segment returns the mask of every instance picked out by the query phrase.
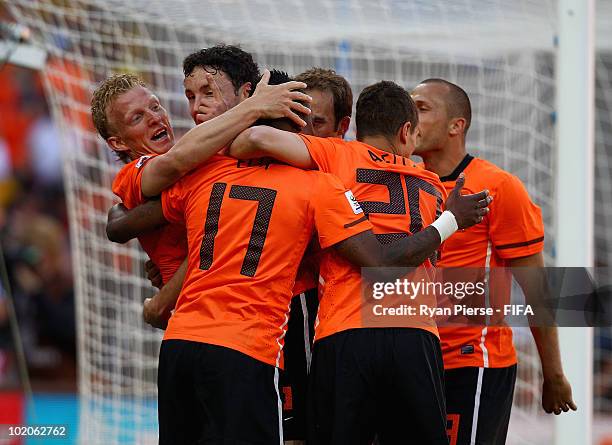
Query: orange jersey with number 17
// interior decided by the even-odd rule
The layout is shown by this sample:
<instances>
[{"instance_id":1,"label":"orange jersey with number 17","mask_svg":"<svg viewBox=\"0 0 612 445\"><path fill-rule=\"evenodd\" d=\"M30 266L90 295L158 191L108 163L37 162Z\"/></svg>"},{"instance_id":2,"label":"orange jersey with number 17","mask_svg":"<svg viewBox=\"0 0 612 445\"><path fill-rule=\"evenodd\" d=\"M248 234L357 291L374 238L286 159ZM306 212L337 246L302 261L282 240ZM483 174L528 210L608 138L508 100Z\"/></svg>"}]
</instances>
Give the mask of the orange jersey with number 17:
<instances>
[{"instance_id":1,"label":"orange jersey with number 17","mask_svg":"<svg viewBox=\"0 0 612 445\"><path fill-rule=\"evenodd\" d=\"M174 313L169 322L164 338L188 340L228 347L275 366L281 366L281 352L291 297L298 265L315 230L322 248L326 248L371 228L361 209L352 202L352 195L335 177L318 172L307 172L284 165L252 161L245 162L222 156L215 156L205 165L192 172L162 194L163 211L167 221L186 224L189 245L188 270Z\"/></svg>"}]
</instances>

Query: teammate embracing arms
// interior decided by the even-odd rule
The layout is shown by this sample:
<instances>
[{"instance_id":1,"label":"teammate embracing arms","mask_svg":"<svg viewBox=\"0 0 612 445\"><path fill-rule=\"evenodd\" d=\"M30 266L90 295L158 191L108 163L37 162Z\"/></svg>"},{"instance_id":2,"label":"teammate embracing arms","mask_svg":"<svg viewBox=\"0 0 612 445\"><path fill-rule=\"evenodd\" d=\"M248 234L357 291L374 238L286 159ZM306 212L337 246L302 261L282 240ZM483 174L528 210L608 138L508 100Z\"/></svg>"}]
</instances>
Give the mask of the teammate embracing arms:
<instances>
[{"instance_id":1,"label":"teammate embracing arms","mask_svg":"<svg viewBox=\"0 0 612 445\"><path fill-rule=\"evenodd\" d=\"M410 440L416 443L446 444L446 414L442 378L442 358L435 322L431 320L416 320L413 328L388 320L384 328L365 328L362 310L360 270L330 251L321 260L321 274L324 284L320 305L311 376L309 442L315 444L370 444L376 433L381 444L399 444ZM270 156L301 168L318 169L338 176L346 187L351 188L369 218L380 241L386 243L404 239L416 239L435 228L440 231L442 240L454 232L448 229L455 217L449 212L441 213L446 191L437 176L417 167L408 157L414 148L415 129L418 122L417 110L407 91L392 82L383 81L365 88L358 99L356 111L357 141L347 142L334 138L326 139L288 133L265 127L254 127L244 131L231 145L230 154L242 158ZM480 215L468 224L459 220L459 228L471 226L486 214L487 192L470 196L477 198ZM429 267L435 259L435 249L418 262ZM447 204L447 209L453 208L460 184Z\"/></svg>"}]
</instances>

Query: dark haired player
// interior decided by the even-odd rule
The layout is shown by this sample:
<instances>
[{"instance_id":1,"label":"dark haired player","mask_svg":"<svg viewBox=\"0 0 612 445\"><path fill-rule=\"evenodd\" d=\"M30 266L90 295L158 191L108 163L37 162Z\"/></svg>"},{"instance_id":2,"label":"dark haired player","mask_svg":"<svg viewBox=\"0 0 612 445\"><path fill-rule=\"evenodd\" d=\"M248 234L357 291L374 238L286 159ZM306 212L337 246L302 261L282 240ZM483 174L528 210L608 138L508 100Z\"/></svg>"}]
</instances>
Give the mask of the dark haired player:
<instances>
[{"instance_id":1,"label":"dark haired player","mask_svg":"<svg viewBox=\"0 0 612 445\"><path fill-rule=\"evenodd\" d=\"M414 327L406 327L407 321L385 320L385 328L365 328L362 310L360 270L330 251L321 260L321 275L325 282L320 304L311 377L309 441L314 444L370 444L376 433L381 444L405 443L408 439L417 443L446 444L446 415L442 382L443 364L437 331L434 320L414 319ZM431 230L430 225L440 230L442 242L454 232L447 227L456 226L453 213L440 209L447 194L437 176L417 167L409 158L414 148L415 129L418 122L417 110L407 91L392 82L384 81L365 88L358 99L356 111L357 141L347 142L334 138L326 139L289 133L266 127L255 127L245 130L232 144L230 154L240 158L270 156L298 167L333 173L352 189L382 242L417 238ZM484 207L489 201L486 191L472 196L483 207L477 220L467 224L460 222L461 229L481 220L486 213ZM433 251L418 265L431 266ZM456 198L461 187L460 182L451 195ZM447 210L455 204L448 199Z\"/></svg>"},{"instance_id":2,"label":"dark haired player","mask_svg":"<svg viewBox=\"0 0 612 445\"><path fill-rule=\"evenodd\" d=\"M112 189L123 202L110 209L107 233L112 241L125 242L136 234L145 250L161 271L162 283L167 283L178 269L186 255L186 240L183 228L169 225L151 233L142 233L141 223L146 220L149 204L139 207L149 197L155 197L165 188L219 150L241 131L262 117L278 118L285 116L296 121L296 125L305 125L305 121L296 114L309 112L303 104L292 101L298 99L307 102L310 98L294 89L305 86L296 82L284 85L267 86L267 78L260 84L256 95L249 99L254 85L260 78L259 71L250 54L234 46L221 45L201 50L188 56L184 62L185 82L185 94L189 100L192 117L198 126L190 131L175 145L173 130L166 112L155 95L135 75L123 74L109 77L95 90L92 102L92 116L97 129L109 146L127 165L117 174ZM160 328L166 323L158 307L147 307L148 321ZM131 219L125 213L127 208L137 208ZM162 154L149 162L141 157ZM229 108L233 108L231 112L214 119Z\"/></svg>"},{"instance_id":3,"label":"dark haired player","mask_svg":"<svg viewBox=\"0 0 612 445\"><path fill-rule=\"evenodd\" d=\"M306 255L299 270L294 291L296 295L292 302L285 347L287 384L281 388L285 393L285 404L288 408L285 414L286 437L305 440L306 434L307 382L312 356L312 351L318 306L319 267L316 252ZM311 103L313 131L314 136L343 138L350 124L353 102L352 90L347 80L330 69L314 67L296 76L296 79L307 84L306 93L314 99Z\"/></svg>"},{"instance_id":4,"label":"dark haired player","mask_svg":"<svg viewBox=\"0 0 612 445\"><path fill-rule=\"evenodd\" d=\"M188 274L175 314L171 319L166 335L167 342L160 358L160 433L169 438L177 429L179 421L182 430L185 425L198 424L197 419L189 417L189 407L194 407L193 403L200 404L206 403L219 406L219 397L228 395L222 393L223 383L219 381L214 381L211 386L219 391L218 396L208 394L204 399L198 399L198 391L193 395L193 384L198 385L189 374L182 374L177 380L177 375L185 367L180 365L182 351L188 350L186 357L192 356L191 351L196 349L207 355L215 355L214 350L209 354L203 350L210 350L209 344L227 347L244 353L255 360L270 363L269 354L274 351L267 339L270 335L263 332L259 335L250 332L249 338L261 338L264 343L262 347L245 346L244 341L239 341L250 329L245 329L248 323L263 323L267 318L258 317L250 322L243 312L249 308L242 303L232 306L232 297L241 298L239 294L233 292L225 298L217 301L231 305L220 312L231 318L233 313L241 321L237 324L232 322L227 325L228 329L224 329L220 324L217 330L212 325L210 329L195 329L195 325L202 327L207 324L207 317L211 316L210 322L214 324L218 316L212 316L210 305L216 305L215 300L208 298L200 298L202 289L217 282L208 275L206 280L198 279L191 281ZM353 239L349 245L338 246L343 256L347 256L360 265L418 265L439 246L442 237L441 233L449 234L448 227L441 226L423 231L416 236L402 240L402 242L391 245L382 250L373 237L360 237ZM222 436L227 438L238 434L243 438L265 433L269 439L275 432L264 426L270 421L270 404L266 405L267 409L257 409L253 403L268 403L271 399L270 392L256 394L246 391L244 387L237 399L230 398L223 406L227 406L227 410L221 408L215 417L215 425L206 425L206 435L211 431L223 431ZM215 246L220 246L221 252L231 248L231 243L226 236L236 236L239 232L237 227L231 227L225 236L226 242L216 242L217 237L221 235L221 229L213 224L220 224L224 214L220 212L221 220L215 216L210 224L205 223L203 229L201 221L191 230L189 221L199 215L195 210L203 207L184 203L184 210L187 216L188 234L204 231L201 243L195 253L200 256L199 262L192 259L194 253L190 244L190 260L200 265L200 270L209 263L208 247L211 243ZM215 176L210 170L205 176L199 172L209 168L214 169L214 162L210 163L191 174L170 190L176 190L178 194L164 200L164 209L167 218L173 209L165 207L180 205L183 196L191 196L187 199L210 199L215 203L212 208L213 214L217 216L217 200L224 200L216 195L207 198L205 191L207 187L197 181L212 181ZM460 198L456 196L456 211L462 227L466 220L474 222L487 203L483 196ZM290 272L291 267L297 267L297 257L293 259L294 266L283 267L284 261L291 260L291 256L274 254L277 249L281 251L288 248L294 243L284 243L275 249L268 250L272 260L268 265L273 271L272 276L280 279L287 268ZM263 182L265 178L271 179L273 175L267 170L274 171L282 167L274 164L247 163L234 161L233 165L238 176L240 171L247 173L249 168L262 168L266 174L260 178ZM314 195L304 186L296 186L296 181L292 180L283 180L276 187L287 186L294 193L305 193L313 199L318 195ZM229 419L226 415L230 410L234 412L237 406L242 406L245 411L245 417L235 416L231 418L238 423L227 424L223 419ZM323 247L329 244L330 239L321 239L327 226L325 222L319 219L317 223L319 228L319 239ZM329 220L328 224L334 221L337 213L343 207L340 200L337 205L329 207L334 211L324 213ZM291 211L292 218L284 221L283 225L268 234L292 227L293 220L299 212ZM230 222L235 216L240 224L244 227L244 218L240 216L239 207L225 214L230 216ZM222 268L229 267L230 258L235 259L238 255L228 253L229 256L221 255L225 259L219 263ZM366 222L365 218L360 218L353 223L345 224L344 229L348 230ZM233 366L249 372L251 362L248 359L239 366ZM236 288L232 284L233 278L225 276L224 280L229 289ZM189 181L199 184L195 187L181 188L180 184L185 183ZM201 273L190 262L190 272L197 276ZM202 432L185 429L185 434L196 436ZM250 273L253 267L244 268L247 263L243 262L242 272ZM362 211L353 203L352 210L354 214L358 214ZM262 248L258 241L253 248L257 250ZM278 313L275 308L272 315L278 320ZM212 204L209 202L208 206L204 206L210 213ZM279 366L280 355L277 355L275 364ZM233 377L227 374L226 381L233 381ZM205 252L205 260L202 264L202 252ZM267 284L268 293L274 288ZM280 337L275 341L280 342L283 333L279 332ZM211 366L210 356L207 361L207 367ZM248 425L259 425L251 430ZM218 248L212 247L213 256ZM253 255L249 255L249 247L246 256L250 259ZM266 369L257 364L256 369ZM224 176L231 175L231 168ZM242 200L236 194L233 199ZM480 210L473 209L477 203ZM300 171L293 170L297 173L296 180L299 175ZM255 232L250 234L252 241ZM225 292L219 288L216 292ZM179 388L172 386L179 383ZM241 425L239 429L233 425ZM258 209L255 218L260 213ZM257 221L254 227L259 227ZM262 233L259 228L256 233ZM218 366L224 366L225 361ZM260 385L265 391L265 385ZM220 156L217 163L222 161ZM297 238L289 236L291 240ZM230 192L229 199L233 197ZM334 195L330 190L330 196ZM178 343L172 340L180 340ZM241 277L240 282L245 279ZM198 176L203 176L198 180Z\"/></svg>"}]
</instances>

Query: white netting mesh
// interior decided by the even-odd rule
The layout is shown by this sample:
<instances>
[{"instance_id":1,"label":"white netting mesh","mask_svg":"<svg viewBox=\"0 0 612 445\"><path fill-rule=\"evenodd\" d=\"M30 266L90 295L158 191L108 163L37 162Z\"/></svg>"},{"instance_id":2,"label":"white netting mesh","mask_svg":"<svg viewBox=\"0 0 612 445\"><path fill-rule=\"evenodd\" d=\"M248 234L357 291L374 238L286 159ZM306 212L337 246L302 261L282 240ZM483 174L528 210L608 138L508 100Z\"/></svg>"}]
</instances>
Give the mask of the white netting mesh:
<instances>
[{"instance_id":1,"label":"white netting mesh","mask_svg":"<svg viewBox=\"0 0 612 445\"><path fill-rule=\"evenodd\" d=\"M34 29L37 42L47 49L46 87L56 121L62 126L65 144L64 171L69 200L78 303L82 443L154 443L156 434L155 387L159 333L142 325L141 301L152 293L142 278L142 254L135 243L122 248L107 241L104 230L107 208L112 204L111 181L119 167L102 141L96 137L89 122L89 97L96 83L115 71L133 71L144 77L166 106L179 135L191 126L182 89L181 60L192 51L221 42L238 43L253 53L261 67L277 67L295 74L313 66L333 67L350 81L356 96L365 85L383 79L394 80L409 88L427 77L444 77L465 87L473 102L474 116L468 139L470 150L514 173L524 181L533 199L542 207L547 230L546 256L554 256L554 141L555 119L554 46L557 16L555 0L435 0L383 0L376 2L357 0L252 0L248 1L212 0L10 0L9 8L16 19ZM598 261L605 266L612 265L612 234L604 228L612 223L610 172L612 103L612 61L610 36L612 8L602 0L598 4L598 43L597 200L608 205L596 205ZM520 331L516 338L522 358L509 443L550 443L550 427L543 428L539 406L539 366L531 338Z\"/></svg>"}]
</instances>

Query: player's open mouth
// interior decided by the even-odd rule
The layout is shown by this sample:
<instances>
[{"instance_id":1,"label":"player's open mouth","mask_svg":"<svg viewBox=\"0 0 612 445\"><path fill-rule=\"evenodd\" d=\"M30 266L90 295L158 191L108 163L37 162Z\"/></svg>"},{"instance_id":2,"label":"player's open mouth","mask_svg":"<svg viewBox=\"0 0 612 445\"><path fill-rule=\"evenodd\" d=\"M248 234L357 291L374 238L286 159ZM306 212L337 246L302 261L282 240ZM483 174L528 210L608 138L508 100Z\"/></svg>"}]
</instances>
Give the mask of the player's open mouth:
<instances>
[{"instance_id":1,"label":"player's open mouth","mask_svg":"<svg viewBox=\"0 0 612 445\"><path fill-rule=\"evenodd\" d=\"M164 128L162 128L155 132L151 138L152 141L157 142L163 139L167 139L168 137L168 133L166 129Z\"/></svg>"}]
</instances>

